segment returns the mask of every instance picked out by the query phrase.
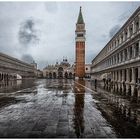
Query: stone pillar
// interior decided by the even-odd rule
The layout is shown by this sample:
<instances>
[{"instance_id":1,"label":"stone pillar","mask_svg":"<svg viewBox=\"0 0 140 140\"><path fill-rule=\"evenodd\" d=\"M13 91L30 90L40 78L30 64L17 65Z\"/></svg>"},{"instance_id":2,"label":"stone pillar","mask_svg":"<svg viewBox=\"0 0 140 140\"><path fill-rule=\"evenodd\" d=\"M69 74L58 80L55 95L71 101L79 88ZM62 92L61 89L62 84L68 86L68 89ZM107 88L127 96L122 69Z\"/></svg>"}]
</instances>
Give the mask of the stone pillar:
<instances>
[{"instance_id":1,"label":"stone pillar","mask_svg":"<svg viewBox=\"0 0 140 140\"><path fill-rule=\"evenodd\" d=\"M140 39L138 43L139 47L139 57L140 55ZM140 23L139 22L139 24L140 24Z\"/></svg>"},{"instance_id":2,"label":"stone pillar","mask_svg":"<svg viewBox=\"0 0 140 140\"><path fill-rule=\"evenodd\" d=\"M123 38L123 43L125 40L125 35L124 30L122 34Z\"/></svg>"},{"instance_id":3,"label":"stone pillar","mask_svg":"<svg viewBox=\"0 0 140 140\"><path fill-rule=\"evenodd\" d=\"M137 52L136 47L136 43L134 46L134 58L136 58L136 52L137 54L136 50Z\"/></svg>"},{"instance_id":4,"label":"stone pillar","mask_svg":"<svg viewBox=\"0 0 140 140\"><path fill-rule=\"evenodd\" d=\"M138 67L138 98L140 101L140 67Z\"/></svg>"},{"instance_id":5,"label":"stone pillar","mask_svg":"<svg viewBox=\"0 0 140 140\"><path fill-rule=\"evenodd\" d=\"M124 50L121 52L122 56L122 63L124 60Z\"/></svg>"},{"instance_id":6,"label":"stone pillar","mask_svg":"<svg viewBox=\"0 0 140 140\"><path fill-rule=\"evenodd\" d=\"M116 92L117 86L117 71L115 71L115 85L114 88Z\"/></svg>"},{"instance_id":7,"label":"stone pillar","mask_svg":"<svg viewBox=\"0 0 140 140\"><path fill-rule=\"evenodd\" d=\"M115 63L115 56L113 56L113 66Z\"/></svg>"},{"instance_id":8,"label":"stone pillar","mask_svg":"<svg viewBox=\"0 0 140 140\"><path fill-rule=\"evenodd\" d=\"M135 22L134 20L132 24L133 32L134 34L136 30L135 29Z\"/></svg>"},{"instance_id":9,"label":"stone pillar","mask_svg":"<svg viewBox=\"0 0 140 140\"><path fill-rule=\"evenodd\" d=\"M130 37L130 33L129 26L127 27L128 35L128 39Z\"/></svg>"},{"instance_id":10,"label":"stone pillar","mask_svg":"<svg viewBox=\"0 0 140 140\"><path fill-rule=\"evenodd\" d=\"M132 48L132 58L135 58L135 45L133 43Z\"/></svg>"},{"instance_id":11,"label":"stone pillar","mask_svg":"<svg viewBox=\"0 0 140 140\"><path fill-rule=\"evenodd\" d=\"M115 83L115 71L113 71L114 79L113 79Z\"/></svg>"},{"instance_id":12,"label":"stone pillar","mask_svg":"<svg viewBox=\"0 0 140 140\"><path fill-rule=\"evenodd\" d=\"M112 76L112 81L114 81L114 71L111 72Z\"/></svg>"},{"instance_id":13,"label":"stone pillar","mask_svg":"<svg viewBox=\"0 0 140 140\"><path fill-rule=\"evenodd\" d=\"M127 60L131 59L130 58L130 54L129 47L127 47Z\"/></svg>"},{"instance_id":14,"label":"stone pillar","mask_svg":"<svg viewBox=\"0 0 140 140\"><path fill-rule=\"evenodd\" d=\"M131 95L133 96L134 95L135 83L136 83L135 78L136 74L135 76L135 68L134 67L130 69L132 69L132 75L131 88Z\"/></svg>"},{"instance_id":15,"label":"stone pillar","mask_svg":"<svg viewBox=\"0 0 140 140\"><path fill-rule=\"evenodd\" d=\"M132 79L131 83L134 84L136 83L135 79L136 79L135 75L136 77L135 72L135 68L133 66L132 71Z\"/></svg>"},{"instance_id":16,"label":"stone pillar","mask_svg":"<svg viewBox=\"0 0 140 140\"><path fill-rule=\"evenodd\" d=\"M118 71L116 71L116 82L118 82L119 76L118 78L119 74L118 76Z\"/></svg>"},{"instance_id":17,"label":"stone pillar","mask_svg":"<svg viewBox=\"0 0 140 140\"><path fill-rule=\"evenodd\" d=\"M118 90L120 93L120 87L121 77L120 70L118 70Z\"/></svg>"},{"instance_id":18,"label":"stone pillar","mask_svg":"<svg viewBox=\"0 0 140 140\"><path fill-rule=\"evenodd\" d=\"M116 65L118 62L118 55L116 53Z\"/></svg>"},{"instance_id":19,"label":"stone pillar","mask_svg":"<svg viewBox=\"0 0 140 140\"><path fill-rule=\"evenodd\" d=\"M125 70L123 68L122 73L122 82L126 81L125 80Z\"/></svg>"},{"instance_id":20,"label":"stone pillar","mask_svg":"<svg viewBox=\"0 0 140 140\"><path fill-rule=\"evenodd\" d=\"M138 67L138 84L140 84L140 67Z\"/></svg>"},{"instance_id":21,"label":"stone pillar","mask_svg":"<svg viewBox=\"0 0 140 140\"><path fill-rule=\"evenodd\" d=\"M121 61L121 53L119 51L119 64Z\"/></svg>"},{"instance_id":22,"label":"stone pillar","mask_svg":"<svg viewBox=\"0 0 140 140\"><path fill-rule=\"evenodd\" d=\"M122 73L122 78L121 82L122 92L124 92L124 86L123 82L125 81L124 74L125 76L125 72L123 68Z\"/></svg>"},{"instance_id":23,"label":"stone pillar","mask_svg":"<svg viewBox=\"0 0 140 140\"><path fill-rule=\"evenodd\" d=\"M120 70L118 70L118 82L120 82Z\"/></svg>"},{"instance_id":24,"label":"stone pillar","mask_svg":"<svg viewBox=\"0 0 140 140\"><path fill-rule=\"evenodd\" d=\"M140 13L138 17L139 19L139 30L140 28Z\"/></svg>"},{"instance_id":25,"label":"stone pillar","mask_svg":"<svg viewBox=\"0 0 140 140\"><path fill-rule=\"evenodd\" d=\"M126 93L128 93L130 80L130 76L129 72L130 74L130 69L128 67L126 70L126 83L125 81L126 85Z\"/></svg>"}]
</instances>

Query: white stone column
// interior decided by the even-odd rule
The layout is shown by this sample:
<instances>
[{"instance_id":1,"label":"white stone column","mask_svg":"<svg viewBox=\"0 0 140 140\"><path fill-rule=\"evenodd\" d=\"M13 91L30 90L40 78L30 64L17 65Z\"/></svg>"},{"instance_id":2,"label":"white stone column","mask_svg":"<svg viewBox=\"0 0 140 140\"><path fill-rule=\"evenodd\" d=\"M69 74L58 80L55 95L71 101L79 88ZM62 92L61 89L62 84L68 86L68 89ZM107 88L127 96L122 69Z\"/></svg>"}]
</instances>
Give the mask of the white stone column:
<instances>
[{"instance_id":1,"label":"white stone column","mask_svg":"<svg viewBox=\"0 0 140 140\"><path fill-rule=\"evenodd\" d=\"M140 13L138 17L139 19L139 30L140 28Z\"/></svg>"},{"instance_id":2,"label":"white stone column","mask_svg":"<svg viewBox=\"0 0 140 140\"><path fill-rule=\"evenodd\" d=\"M130 51L128 46L127 48L127 60L131 59L130 58Z\"/></svg>"},{"instance_id":3,"label":"white stone column","mask_svg":"<svg viewBox=\"0 0 140 140\"><path fill-rule=\"evenodd\" d=\"M123 38L123 43L125 40L125 35L124 30L122 34Z\"/></svg>"},{"instance_id":4,"label":"white stone column","mask_svg":"<svg viewBox=\"0 0 140 140\"><path fill-rule=\"evenodd\" d=\"M140 67L138 67L138 79L140 79Z\"/></svg>"},{"instance_id":5,"label":"white stone column","mask_svg":"<svg viewBox=\"0 0 140 140\"><path fill-rule=\"evenodd\" d=\"M135 72L135 68L133 66L132 71L132 79L131 83L134 84L136 83L135 78L136 80L135 75L136 77Z\"/></svg>"},{"instance_id":6,"label":"white stone column","mask_svg":"<svg viewBox=\"0 0 140 140\"><path fill-rule=\"evenodd\" d=\"M117 71L115 71L115 80L117 83Z\"/></svg>"},{"instance_id":7,"label":"white stone column","mask_svg":"<svg viewBox=\"0 0 140 140\"><path fill-rule=\"evenodd\" d=\"M126 93L128 93L129 89L130 78L130 74L128 73L130 73L130 69L127 68L126 71L126 83L125 81L126 85Z\"/></svg>"},{"instance_id":8,"label":"white stone column","mask_svg":"<svg viewBox=\"0 0 140 140\"><path fill-rule=\"evenodd\" d=\"M114 74L114 82L115 80L115 71L113 72Z\"/></svg>"},{"instance_id":9,"label":"white stone column","mask_svg":"<svg viewBox=\"0 0 140 140\"><path fill-rule=\"evenodd\" d=\"M116 53L116 63L114 64L118 64L118 55Z\"/></svg>"},{"instance_id":10,"label":"white stone column","mask_svg":"<svg viewBox=\"0 0 140 140\"><path fill-rule=\"evenodd\" d=\"M129 26L127 28L128 33L127 37L129 38L130 37L130 33Z\"/></svg>"},{"instance_id":11,"label":"white stone column","mask_svg":"<svg viewBox=\"0 0 140 140\"><path fill-rule=\"evenodd\" d=\"M116 56L113 56L113 66L115 64L114 57Z\"/></svg>"},{"instance_id":12,"label":"white stone column","mask_svg":"<svg viewBox=\"0 0 140 140\"><path fill-rule=\"evenodd\" d=\"M121 61L121 53L119 51L119 64Z\"/></svg>"},{"instance_id":13,"label":"white stone column","mask_svg":"<svg viewBox=\"0 0 140 140\"><path fill-rule=\"evenodd\" d=\"M139 47L138 45L139 49L139 57L140 55L140 39L138 43ZM140 23L139 22L139 24L140 24Z\"/></svg>"},{"instance_id":14,"label":"white stone column","mask_svg":"<svg viewBox=\"0 0 140 140\"><path fill-rule=\"evenodd\" d=\"M118 82L122 81L120 79L120 70L118 70Z\"/></svg>"},{"instance_id":15,"label":"white stone column","mask_svg":"<svg viewBox=\"0 0 140 140\"><path fill-rule=\"evenodd\" d=\"M123 49L123 61L125 61L125 51Z\"/></svg>"},{"instance_id":16,"label":"white stone column","mask_svg":"<svg viewBox=\"0 0 140 140\"><path fill-rule=\"evenodd\" d=\"M140 67L138 67L138 96L140 99Z\"/></svg>"},{"instance_id":17,"label":"white stone column","mask_svg":"<svg viewBox=\"0 0 140 140\"><path fill-rule=\"evenodd\" d=\"M126 81L125 80L125 76L124 78L125 72L124 68L122 71L122 82Z\"/></svg>"},{"instance_id":18,"label":"white stone column","mask_svg":"<svg viewBox=\"0 0 140 140\"><path fill-rule=\"evenodd\" d=\"M112 71L111 73L112 81L114 81L114 72Z\"/></svg>"},{"instance_id":19,"label":"white stone column","mask_svg":"<svg viewBox=\"0 0 140 140\"><path fill-rule=\"evenodd\" d=\"M133 32L134 34L136 30L135 29L135 24L134 20L132 24Z\"/></svg>"},{"instance_id":20,"label":"white stone column","mask_svg":"<svg viewBox=\"0 0 140 140\"><path fill-rule=\"evenodd\" d=\"M130 81L130 76L129 72L130 74L130 69L127 68L126 71L126 83L129 83Z\"/></svg>"},{"instance_id":21,"label":"white stone column","mask_svg":"<svg viewBox=\"0 0 140 140\"><path fill-rule=\"evenodd\" d=\"M136 54L136 49L134 43L132 46L132 58L135 58Z\"/></svg>"}]
</instances>

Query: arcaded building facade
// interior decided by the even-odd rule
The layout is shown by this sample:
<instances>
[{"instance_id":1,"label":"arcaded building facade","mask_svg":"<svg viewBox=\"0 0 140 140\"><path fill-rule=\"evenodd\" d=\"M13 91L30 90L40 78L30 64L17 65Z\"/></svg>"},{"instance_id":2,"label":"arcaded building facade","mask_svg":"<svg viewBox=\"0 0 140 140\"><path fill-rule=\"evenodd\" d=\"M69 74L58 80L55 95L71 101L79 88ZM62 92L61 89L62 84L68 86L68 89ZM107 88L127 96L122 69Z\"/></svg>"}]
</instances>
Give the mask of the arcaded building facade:
<instances>
[{"instance_id":1,"label":"arcaded building facade","mask_svg":"<svg viewBox=\"0 0 140 140\"><path fill-rule=\"evenodd\" d=\"M63 61L59 63L57 61L55 65L50 65L46 66L43 70L43 76L44 78L55 79L57 78L61 79L63 78L70 79L74 78L75 74L74 76L74 65L70 65L70 64L67 59L63 59Z\"/></svg>"},{"instance_id":2,"label":"arcaded building facade","mask_svg":"<svg viewBox=\"0 0 140 140\"><path fill-rule=\"evenodd\" d=\"M96 79L101 81L103 80L105 85L107 80L107 84L111 84L113 89L130 95L131 96L140 96L140 6L126 22L114 36L100 52L92 61L91 71L92 77L92 79Z\"/></svg>"}]
</instances>

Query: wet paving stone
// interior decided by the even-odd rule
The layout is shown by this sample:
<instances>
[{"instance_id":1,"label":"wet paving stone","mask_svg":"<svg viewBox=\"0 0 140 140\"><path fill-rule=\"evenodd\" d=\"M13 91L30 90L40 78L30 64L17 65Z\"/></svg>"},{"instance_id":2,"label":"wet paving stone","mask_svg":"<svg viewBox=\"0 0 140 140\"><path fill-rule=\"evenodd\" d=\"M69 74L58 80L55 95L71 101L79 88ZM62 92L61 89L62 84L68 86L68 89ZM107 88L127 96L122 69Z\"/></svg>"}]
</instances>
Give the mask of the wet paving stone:
<instances>
[{"instance_id":1,"label":"wet paving stone","mask_svg":"<svg viewBox=\"0 0 140 140\"><path fill-rule=\"evenodd\" d=\"M115 107L116 103L112 105L109 101L112 101L113 96L109 97L105 95L106 98L102 98L101 95L96 92L94 92L90 86L89 81L83 81L81 82L72 80L54 79L56 80L51 79L35 80L35 82L32 85L26 89L20 89L6 93L2 94L2 99L0 96L0 102L4 97L4 103L6 106L1 102L0 113L0 137L3 138L112 138L121 137L121 136L114 124L119 123L117 118L113 111ZM134 122L135 116L139 114L139 112L132 112L131 115L132 122ZM120 115L118 119L123 118L122 113L117 113ZM129 110L127 110L128 113L126 115L128 119ZM122 111L124 115L126 111ZM132 136L134 137L138 135L137 134ZM139 119L137 117L137 123ZM87 87L90 89L88 91ZM6 97L8 93L8 98ZM116 113L120 111L117 110ZM140 131L136 131L137 133ZM111 122L114 121L114 123Z\"/></svg>"}]
</instances>

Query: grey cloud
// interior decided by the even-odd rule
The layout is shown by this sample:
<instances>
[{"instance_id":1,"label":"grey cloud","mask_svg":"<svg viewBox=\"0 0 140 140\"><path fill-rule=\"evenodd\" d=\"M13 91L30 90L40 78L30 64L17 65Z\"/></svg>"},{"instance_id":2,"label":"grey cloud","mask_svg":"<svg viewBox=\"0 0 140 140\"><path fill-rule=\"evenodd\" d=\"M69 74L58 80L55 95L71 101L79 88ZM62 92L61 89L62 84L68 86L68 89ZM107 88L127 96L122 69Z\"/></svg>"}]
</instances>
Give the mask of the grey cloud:
<instances>
[{"instance_id":1,"label":"grey cloud","mask_svg":"<svg viewBox=\"0 0 140 140\"><path fill-rule=\"evenodd\" d=\"M26 20L22 23L21 23L18 35L18 37L20 44L24 45L33 44L31 43L35 44L33 43L38 43L39 39L38 35L37 37L37 32L35 28L35 23L33 19L28 19Z\"/></svg>"},{"instance_id":2,"label":"grey cloud","mask_svg":"<svg viewBox=\"0 0 140 140\"><path fill-rule=\"evenodd\" d=\"M120 25L117 25L113 26L109 32L109 37L112 38L117 32L120 28Z\"/></svg>"},{"instance_id":3,"label":"grey cloud","mask_svg":"<svg viewBox=\"0 0 140 140\"><path fill-rule=\"evenodd\" d=\"M29 54L23 54L21 58L21 60L25 62L30 64L34 61L33 57Z\"/></svg>"}]
</instances>

